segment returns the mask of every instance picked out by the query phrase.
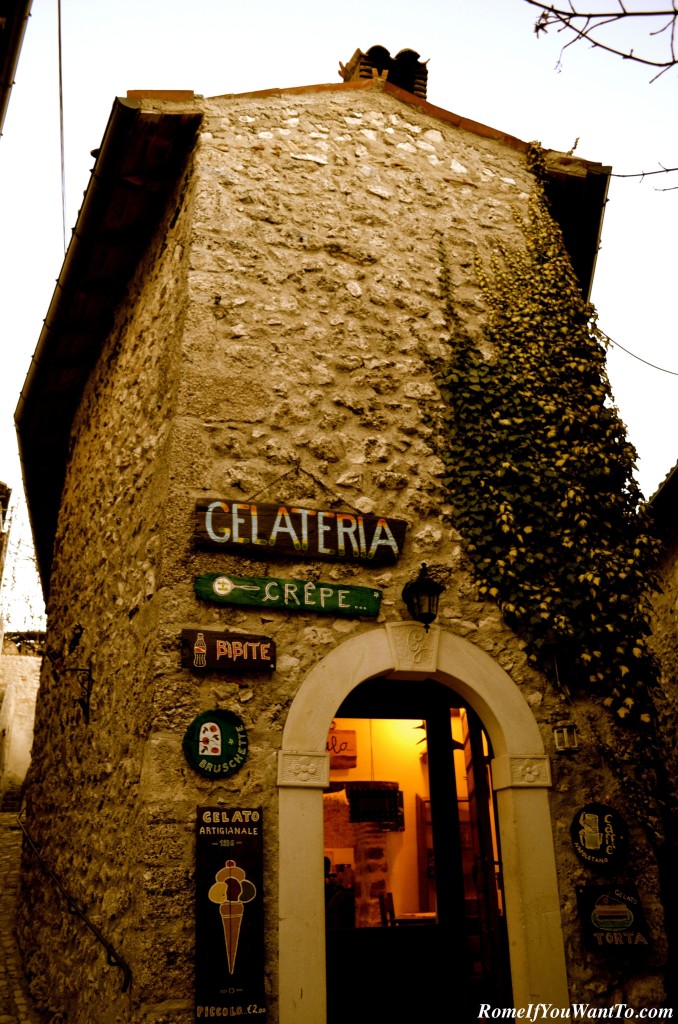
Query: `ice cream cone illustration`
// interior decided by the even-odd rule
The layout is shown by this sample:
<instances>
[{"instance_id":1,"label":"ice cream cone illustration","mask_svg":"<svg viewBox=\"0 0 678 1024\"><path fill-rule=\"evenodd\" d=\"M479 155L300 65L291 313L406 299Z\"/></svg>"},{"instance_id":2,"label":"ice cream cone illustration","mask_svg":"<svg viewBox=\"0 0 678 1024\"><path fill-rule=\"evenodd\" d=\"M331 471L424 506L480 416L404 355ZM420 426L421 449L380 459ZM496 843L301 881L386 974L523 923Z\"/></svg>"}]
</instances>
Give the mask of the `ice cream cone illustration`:
<instances>
[{"instance_id":1,"label":"ice cream cone illustration","mask_svg":"<svg viewBox=\"0 0 678 1024\"><path fill-rule=\"evenodd\" d=\"M228 963L229 973L233 974L238 946L239 936L244 908L243 903L229 903L227 902L220 905Z\"/></svg>"},{"instance_id":2,"label":"ice cream cone illustration","mask_svg":"<svg viewBox=\"0 0 678 1024\"><path fill-rule=\"evenodd\" d=\"M256 887L246 879L246 872L236 865L236 861L228 859L224 868L217 872L214 883L209 890L208 897L213 903L219 904L223 927L229 974L234 974L240 931L244 910L244 904L250 902L256 895Z\"/></svg>"}]
</instances>

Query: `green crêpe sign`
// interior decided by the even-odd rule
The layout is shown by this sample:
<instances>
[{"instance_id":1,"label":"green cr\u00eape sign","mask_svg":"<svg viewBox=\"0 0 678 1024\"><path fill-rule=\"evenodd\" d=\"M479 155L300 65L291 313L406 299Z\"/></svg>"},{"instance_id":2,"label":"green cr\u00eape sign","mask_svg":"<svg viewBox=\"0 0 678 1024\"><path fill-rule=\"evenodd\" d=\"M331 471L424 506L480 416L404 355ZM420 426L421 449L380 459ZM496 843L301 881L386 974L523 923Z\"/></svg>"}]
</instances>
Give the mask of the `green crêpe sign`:
<instances>
[{"instance_id":1,"label":"green cr\u00eape sign","mask_svg":"<svg viewBox=\"0 0 678 1024\"><path fill-rule=\"evenodd\" d=\"M199 598L221 604L249 606L268 609L325 614L350 617L363 616L374 617L378 615L383 591L376 588L349 586L295 579L284 579L268 577L242 577L224 573L211 573L198 576L194 581L195 592Z\"/></svg>"}]
</instances>

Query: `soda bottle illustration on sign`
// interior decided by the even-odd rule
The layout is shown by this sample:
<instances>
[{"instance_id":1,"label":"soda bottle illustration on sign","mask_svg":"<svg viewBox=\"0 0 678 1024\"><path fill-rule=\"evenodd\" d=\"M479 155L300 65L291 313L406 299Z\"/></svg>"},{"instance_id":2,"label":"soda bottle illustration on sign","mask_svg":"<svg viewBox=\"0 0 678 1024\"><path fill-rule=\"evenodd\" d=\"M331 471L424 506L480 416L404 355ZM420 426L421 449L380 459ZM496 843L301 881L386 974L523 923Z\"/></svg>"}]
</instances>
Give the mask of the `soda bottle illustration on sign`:
<instances>
[{"instance_id":1,"label":"soda bottle illustration on sign","mask_svg":"<svg viewBox=\"0 0 678 1024\"><path fill-rule=\"evenodd\" d=\"M200 728L198 743L199 754L203 755L218 756L222 754L222 741L221 730L217 724L213 722L205 722Z\"/></svg>"},{"instance_id":2,"label":"soda bottle illustration on sign","mask_svg":"<svg viewBox=\"0 0 678 1024\"><path fill-rule=\"evenodd\" d=\"M223 868L216 873L215 882L209 889L208 896L211 902L219 905L223 927L229 974L234 974L241 925L244 912L244 904L253 900L256 895L256 887L246 877L246 872L236 864L234 860L229 859Z\"/></svg>"},{"instance_id":3,"label":"soda bottle illustration on sign","mask_svg":"<svg viewBox=\"0 0 678 1024\"><path fill-rule=\"evenodd\" d=\"M206 661L207 647L203 632L198 632L194 645L193 652L194 652L193 665L200 668L206 667Z\"/></svg>"}]
</instances>

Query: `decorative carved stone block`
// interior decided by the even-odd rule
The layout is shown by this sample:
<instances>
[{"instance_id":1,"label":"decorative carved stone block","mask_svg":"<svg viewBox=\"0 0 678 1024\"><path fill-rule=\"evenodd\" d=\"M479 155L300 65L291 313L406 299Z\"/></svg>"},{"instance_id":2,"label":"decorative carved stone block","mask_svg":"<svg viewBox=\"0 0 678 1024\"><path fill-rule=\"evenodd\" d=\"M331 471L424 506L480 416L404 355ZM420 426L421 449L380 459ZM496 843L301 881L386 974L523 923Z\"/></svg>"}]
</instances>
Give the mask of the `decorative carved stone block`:
<instances>
[{"instance_id":1,"label":"decorative carved stone block","mask_svg":"<svg viewBox=\"0 0 678 1024\"><path fill-rule=\"evenodd\" d=\"M297 787L324 788L329 785L330 758L328 753L287 751L280 751L278 757L278 786Z\"/></svg>"},{"instance_id":2,"label":"decorative carved stone block","mask_svg":"<svg viewBox=\"0 0 678 1024\"><path fill-rule=\"evenodd\" d=\"M550 787L552 783L549 757L544 755L502 756L494 759L492 763L493 784L495 790L510 788L541 788Z\"/></svg>"},{"instance_id":3,"label":"decorative carved stone block","mask_svg":"<svg viewBox=\"0 0 678 1024\"><path fill-rule=\"evenodd\" d=\"M547 756L542 757L530 757L524 758L510 757L511 773L511 778L514 786L551 786L550 764Z\"/></svg>"},{"instance_id":4,"label":"decorative carved stone block","mask_svg":"<svg viewBox=\"0 0 678 1024\"><path fill-rule=\"evenodd\" d=\"M440 634L440 628L432 625L427 633L421 624L408 621L399 623L386 623L386 629L393 658L394 669L399 671L435 672L437 666L438 646Z\"/></svg>"}]
</instances>

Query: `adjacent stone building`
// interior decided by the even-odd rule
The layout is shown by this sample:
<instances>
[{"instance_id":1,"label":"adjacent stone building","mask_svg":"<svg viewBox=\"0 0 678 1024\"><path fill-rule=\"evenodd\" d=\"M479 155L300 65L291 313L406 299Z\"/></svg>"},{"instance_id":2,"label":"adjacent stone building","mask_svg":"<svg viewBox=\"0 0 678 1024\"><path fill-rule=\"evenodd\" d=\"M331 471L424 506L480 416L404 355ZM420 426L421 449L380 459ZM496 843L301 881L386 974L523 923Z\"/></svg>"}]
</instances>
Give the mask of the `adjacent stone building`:
<instances>
[{"instance_id":1,"label":"adjacent stone building","mask_svg":"<svg viewBox=\"0 0 678 1024\"><path fill-rule=\"evenodd\" d=\"M32 634L25 643L21 635L5 633L0 656L0 810L20 809L24 782L29 767L32 744L36 697L38 688L41 662L41 634Z\"/></svg>"},{"instance_id":2,"label":"adjacent stone building","mask_svg":"<svg viewBox=\"0 0 678 1024\"><path fill-rule=\"evenodd\" d=\"M35 702L38 686L41 660L42 634L33 632L27 634L5 633L5 626L0 614L0 810L20 808L22 791L30 760ZM11 489L0 481L0 582L3 578L9 543Z\"/></svg>"},{"instance_id":3,"label":"adjacent stone building","mask_svg":"<svg viewBox=\"0 0 678 1024\"><path fill-rule=\"evenodd\" d=\"M661 679L664 698L661 703L659 709L667 741L666 745L669 777L674 781L678 776L678 753L675 742L676 722L678 711L678 527L678 467L674 466L651 499L650 506L661 543L659 566L659 586L653 600L653 626L652 643L661 667Z\"/></svg>"},{"instance_id":4,"label":"adjacent stone building","mask_svg":"<svg viewBox=\"0 0 678 1024\"><path fill-rule=\"evenodd\" d=\"M667 680L675 689L678 678L678 669L675 639L677 630L676 617L678 610L678 517L676 513L678 489L678 467L674 467L653 496L650 503L658 533L662 541L662 555L660 564L661 582L661 592L654 601L657 619L654 634L654 643L661 660Z\"/></svg>"},{"instance_id":5,"label":"adjacent stone building","mask_svg":"<svg viewBox=\"0 0 678 1024\"><path fill-rule=\"evenodd\" d=\"M0 581L2 578L7 554L7 550L9 538L9 505L11 494L10 488L5 484L0 482Z\"/></svg>"},{"instance_id":6,"label":"adjacent stone building","mask_svg":"<svg viewBox=\"0 0 678 1024\"><path fill-rule=\"evenodd\" d=\"M464 325L479 337L486 309L473 266L501 241L521 246L527 198L534 188L523 142L427 103L418 66L416 94L395 86L361 58L348 65L344 83L206 99L187 93L133 93L115 103L16 417L49 624L26 806L26 828L62 890L48 889L35 856L26 855L20 937L35 996L74 1024L183 1024L202 1017L255 1016L283 1024L322 1024L325 1020L434 1019L442 1004L471 1020L481 1002L494 1005L661 1004L662 919L653 860L638 825L628 823L634 863L615 876L636 883L648 922L641 939L649 954L612 959L586 947L576 892L593 881L603 819L581 818L590 864L578 857L569 832L574 813L595 801L624 810L624 793L600 760L582 713L579 753L556 756L553 727L565 717L562 699L533 668L494 604L480 599L445 500L430 419L441 403L434 374L449 342L440 296L440 242L445 240ZM553 204L585 293L593 273L609 168L553 152L547 155ZM432 628L413 622L400 595L424 562L445 590ZM224 866L206 881L202 848L213 836ZM239 750L231 760L208 752L211 727ZM408 753L396 756L395 733L408 731ZM628 914L628 904L610 899L608 914Z\"/></svg>"}]
</instances>

